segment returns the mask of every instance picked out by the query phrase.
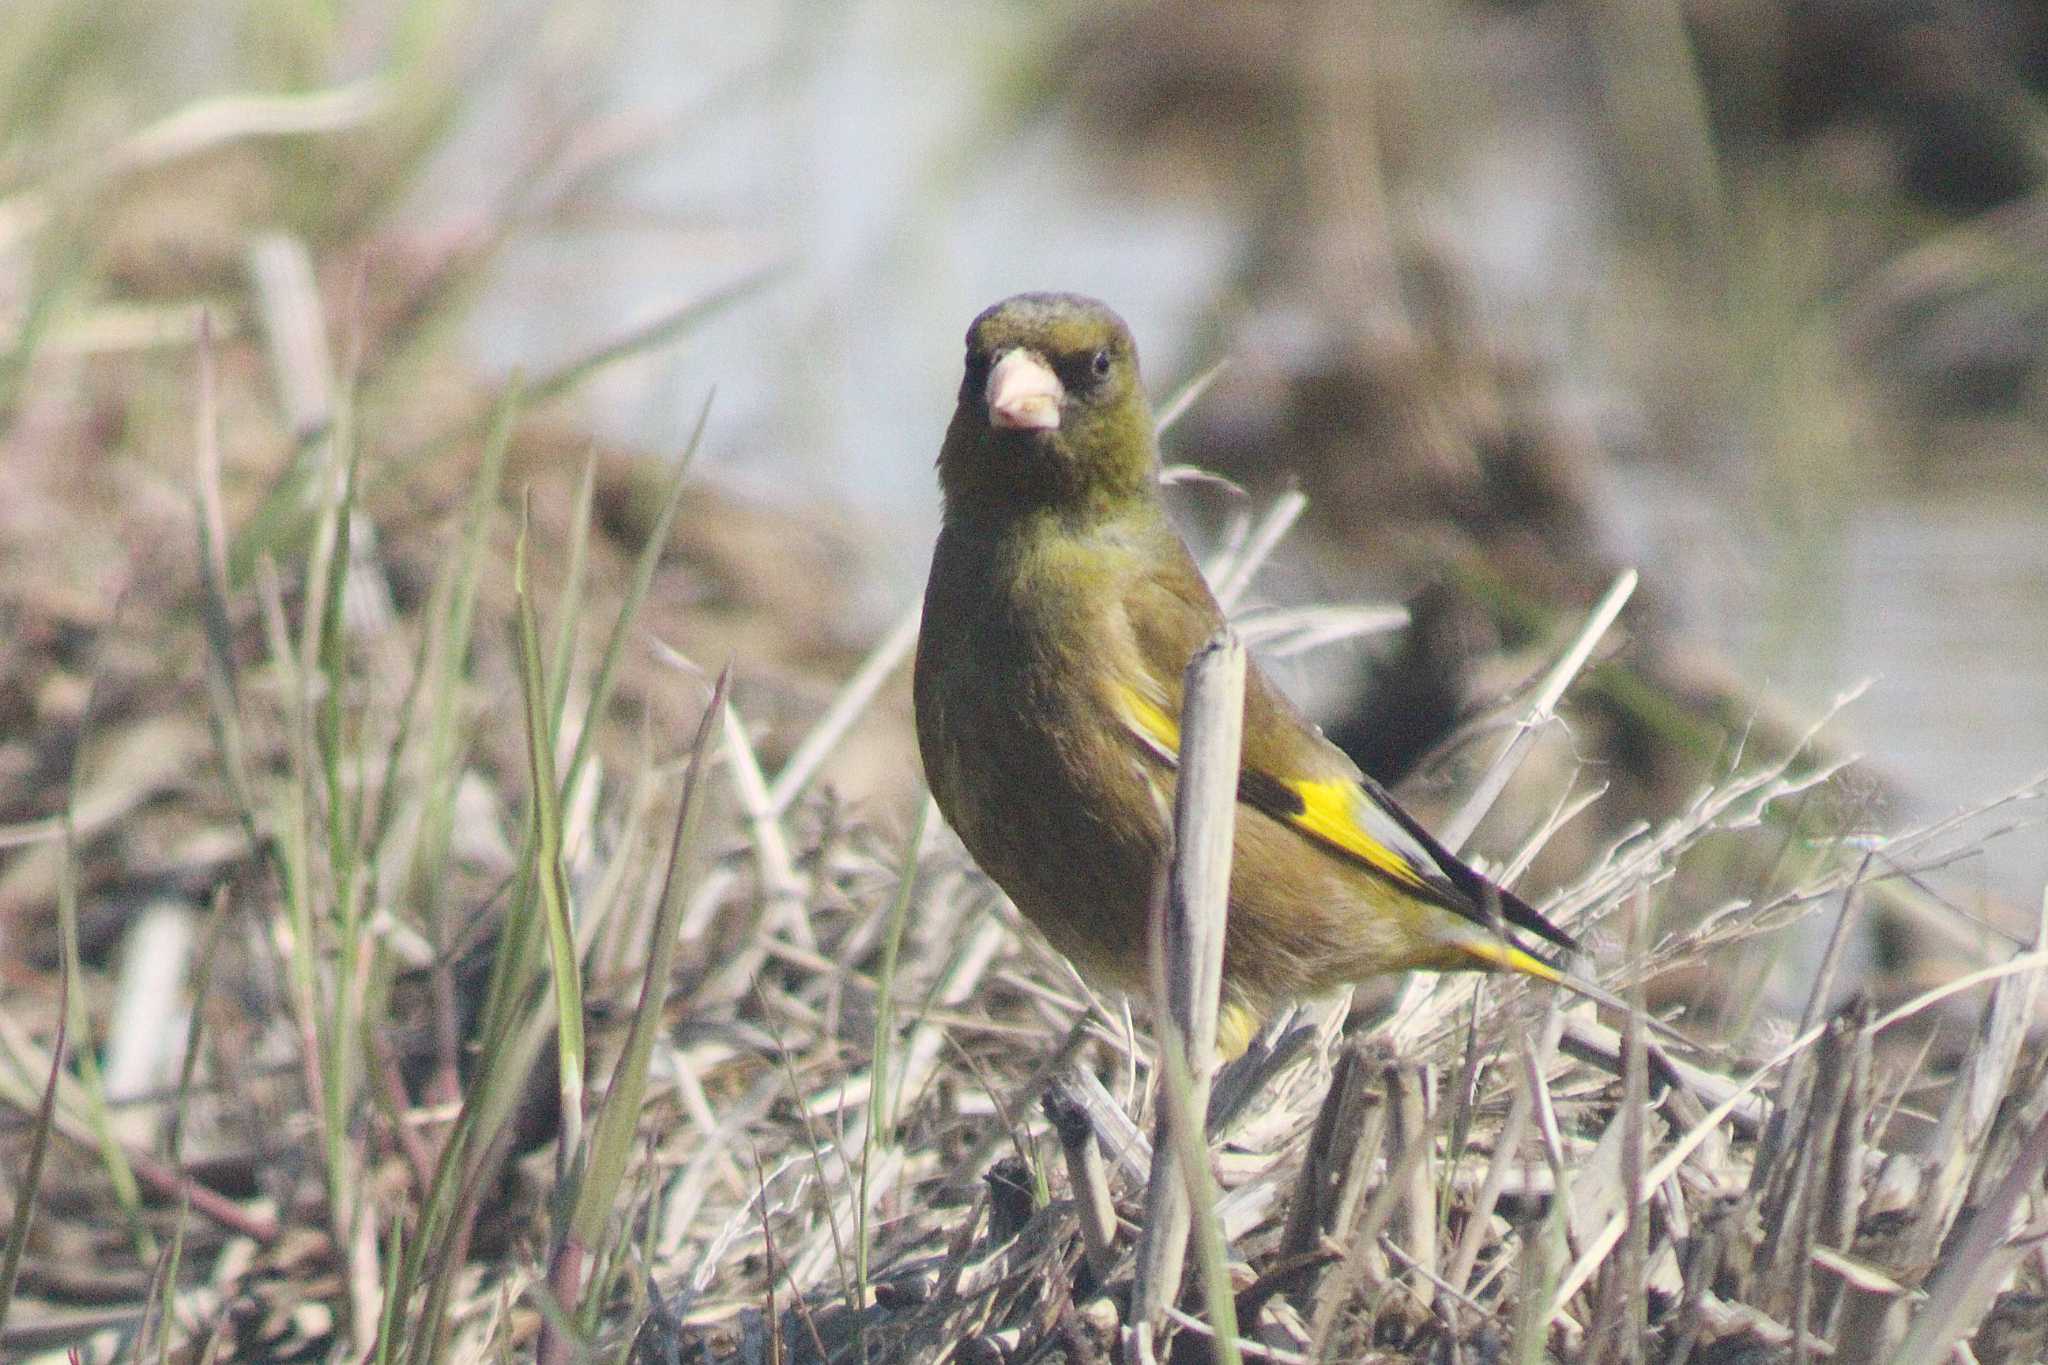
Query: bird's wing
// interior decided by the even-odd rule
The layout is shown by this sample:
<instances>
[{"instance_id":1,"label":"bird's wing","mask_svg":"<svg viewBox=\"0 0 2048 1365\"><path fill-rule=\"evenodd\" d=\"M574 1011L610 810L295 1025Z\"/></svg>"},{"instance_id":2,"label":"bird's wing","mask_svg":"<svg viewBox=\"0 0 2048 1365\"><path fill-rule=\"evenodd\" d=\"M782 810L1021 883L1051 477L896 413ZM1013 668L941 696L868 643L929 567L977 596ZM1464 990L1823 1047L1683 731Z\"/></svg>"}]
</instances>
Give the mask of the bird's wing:
<instances>
[{"instance_id":1,"label":"bird's wing","mask_svg":"<svg viewBox=\"0 0 2048 1365\"><path fill-rule=\"evenodd\" d=\"M1245 736L1238 799L1420 899L1436 904L1468 920L1491 928L1502 920L1570 950L1578 944L1522 900L1477 873L1447 850L1294 708L1254 663L1247 671ZM1182 673L1187 661L1223 618L1190 560L1183 571L1152 575L1133 588L1126 615L1135 649L1131 672L1119 681L1115 699L1126 729L1159 761L1177 764ZM1499 964L1529 971L1519 960Z\"/></svg>"}]
</instances>

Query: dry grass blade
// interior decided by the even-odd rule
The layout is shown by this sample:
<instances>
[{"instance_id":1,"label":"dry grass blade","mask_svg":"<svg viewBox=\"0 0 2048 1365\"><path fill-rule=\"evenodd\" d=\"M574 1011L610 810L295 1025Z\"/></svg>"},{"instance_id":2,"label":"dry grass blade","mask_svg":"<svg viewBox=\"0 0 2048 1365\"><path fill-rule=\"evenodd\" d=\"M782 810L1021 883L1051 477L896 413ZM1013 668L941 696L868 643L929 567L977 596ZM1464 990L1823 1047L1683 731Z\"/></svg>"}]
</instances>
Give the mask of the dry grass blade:
<instances>
[{"instance_id":1,"label":"dry grass blade","mask_svg":"<svg viewBox=\"0 0 2048 1365\"><path fill-rule=\"evenodd\" d=\"M1353 1305L1361 1288L1383 1279L1385 1264L1378 1244L1382 1230L1417 1185L1415 1177L1429 1159L1433 1138L1426 1135L1422 1141L1404 1142L1397 1137L1390 1123L1380 1130L1386 1145L1388 1159L1384 1180L1353 1224L1350 1220L1356 1208L1340 1211L1332 1234L1347 1251L1343 1262L1321 1285L1316 1295L1310 1354L1315 1360L1329 1360L1331 1345L1337 1341L1345 1311Z\"/></svg>"},{"instance_id":2,"label":"dry grass blade","mask_svg":"<svg viewBox=\"0 0 2048 1365\"><path fill-rule=\"evenodd\" d=\"M1402 1169L1408 1172L1390 1217L1396 1220L1396 1237L1415 1264L1427 1268L1433 1277L1439 1261L1435 1200L1436 1180L1435 1144L1438 1115L1435 1106L1434 1069L1427 1065L1396 1064L1387 1068L1382 1076L1388 1103L1386 1133L1388 1170ZM1420 1155L1411 1163L1403 1160L1410 1149L1420 1149Z\"/></svg>"},{"instance_id":3,"label":"dry grass blade","mask_svg":"<svg viewBox=\"0 0 2048 1365\"><path fill-rule=\"evenodd\" d=\"M1963 1335L1971 1330L2026 1248L2008 1238L2016 1212L2037 1187L2044 1169L2048 1169L2048 1115L2037 1123L2012 1165L1982 1206L1977 1209L1927 1288L1927 1300L1892 1360L1892 1365L1938 1365L1952 1356Z\"/></svg>"},{"instance_id":4,"label":"dry grass blade","mask_svg":"<svg viewBox=\"0 0 2048 1365\"><path fill-rule=\"evenodd\" d=\"M1864 1201L1866 1134L1877 1132L1872 1121L1872 1043L1867 1028L1868 1008L1862 1008L1855 1020L1839 1111L1834 1123L1833 1148L1828 1154L1828 1168L1811 1254L1814 1265L1825 1265L1824 1257L1852 1251ZM1833 1321L1847 1275L1839 1282L1828 1278L1821 1283L1814 1298L1812 1321L1822 1325Z\"/></svg>"},{"instance_id":5,"label":"dry grass blade","mask_svg":"<svg viewBox=\"0 0 2048 1365\"><path fill-rule=\"evenodd\" d=\"M134 134L113 150L100 170L107 174L124 174L173 161L231 141L254 137L279 137L340 130L356 126L376 116L387 94L383 81L366 79L326 89L278 96L240 96L194 102Z\"/></svg>"},{"instance_id":6,"label":"dry grass blade","mask_svg":"<svg viewBox=\"0 0 2048 1365\"><path fill-rule=\"evenodd\" d=\"M2001 1103L2011 1087L2014 1071L2029 1033L2037 1022L2035 1007L2042 975L2036 970L2006 976L1997 983L1983 1011L1980 1043L1969 1052L1960 1080L1950 1093L1933 1143L1941 1159L1931 1172L1930 1186L1920 1206L1919 1221L1903 1255L1907 1264L1933 1264L1970 1189ZM2044 907L2033 946L2035 958L2048 950L2048 905Z\"/></svg>"},{"instance_id":7,"label":"dry grass blade","mask_svg":"<svg viewBox=\"0 0 2048 1365\"><path fill-rule=\"evenodd\" d=\"M2038 972L2048 968L2048 949L2037 949L1963 975L1917 995L1875 1019L1869 1028L1874 1035L1913 1017L1954 996L1968 991L1980 985L2024 973Z\"/></svg>"},{"instance_id":8,"label":"dry grass blade","mask_svg":"<svg viewBox=\"0 0 2048 1365\"><path fill-rule=\"evenodd\" d=\"M922 612L922 599L910 605L837 693L816 724L800 741L766 790L766 807L778 816L788 811L847 732L916 643Z\"/></svg>"},{"instance_id":9,"label":"dry grass blade","mask_svg":"<svg viewBox=\"0 0 2048 1365\"><path fill-rule=\"evenodd\" d=\"M1684 1134L1644 1176L1643 1190L1652 1190L1669 1178L1715 1127L1726 1119L1743 1097L1752 1092L1781 1067L1818 1040L1824 1030L1817 1028L1799 1036L1751 1073L1698 1124ZM1557 1321L1566 1313L1565 1309L1623 1235L1627 1222L1626 1212L1616 1212L1587 1243L1563 1277L1551 1302L1547 1321Z\"/></svg>"},{"instance_id":10,"label":"dry grass blade","mask_svg":"<svg viewBox=\"0 0 2048 1365\"><path fill-rule=\"evenodd\" d=\"M763 928L780 928L785 921L793 927L803 918L797 903L801 889L788 839L770 799L767 785L744 724L734 706L725 707L723 724L731 774L747 821L764 899L771 901L781 913L773 914Z\"/></svg>"},{"instance_id":11,"label":"dry grass blade","mask_svg":"<svg viewBox=\"0 0 2048 1365\"><path fill-rule=\"evenodd\" d=\"M1407 609L1397 606L1354 607L1328 605L1269 611L1264 610L1243 614L1233 622L1248 646L1258 650L1266 658L1283 659L1340 641L1402 629L1411 619Z\"/></svg>"},{"instance_id":12,"label":"dry grass blade","mask_svg":"<svg viewBox=\"0 0 2048 1365\"><path fill-rule=\"evenodd\" d=\"M303 239L284 233L259 234L250 244L247 255L264 320L273 384L294 435L302 442L316 439L334 420L336 404L334 366L311 253Z\"/></svg>"},{"instance_id":13,"label":"dry grass blade","mask_svg":"<svg viewBox=\"0 0 2048 1365\"><path fill-rule=\"evenodd\" d=\"M1235 607L1257 573L1307 507L1307 497L1297 490L1290 490L1276 499L1261 519L1249 531L1242 545L1208 567L1217 601L1227 612Z\"/></svg>"},{"instance_id":14,"label":"dry grass blade","mask_svg":"<svg viewBox=\"0 0 2048 1365\"><path fill-rule=\"evenodd\" d=\"M1364 1039L1348 1039L1339 1052L1310 1137L1292 1194L1280 1244L1281 1259L1290 1261L1314 1252L1324 1236L1349 1222L1365 1184L1366 1175L1377 1153L1379 1132L1385 1110L1379 1096L1367 1091L1370 1063Z\"/></svg>"},{"instance_id":15,"label":"dry grass blade","mask_svg":"<svg viewBox=\"0 0 2048 1365\"><path fill-rule=\"evenodd\" d=\"M101 156L64 169L60 185L22 191L0 202L0 252L43 228L53 212L54 202L76 186L146 171L244 139L337 131L361 125L376 116L387 97L384 82L368 79L317 91L271 96L234 96L194 102L133 133Z\"/></svg>"},{"instance_id":16,"label":"dry grass blade","mask_svg":"<svg viewBox=\"0 0 2048 1365\"><path fill-rule=\"evenodd\" d=\"M1165 399L1159 406L1155 422L1155 433L1162 435L1190 410L1227 369L1230 363L1227 356L1198 373Z\"/></svg>"},{"instance_id":17,"label":"dry grass blade","mask_svg":"<svg viewBox=\"0 0 2048 1365\"><path fill-rule=\"evenodd\" d=\"M1071 1088L1070 1094L1086 1112L1097 1137L1119 1169L1130 1179L1140 1181L1147 1178L1152 1159L1152 1143L1133 1121L1125 1106L1117 1101L1091 1069L1077 1069L1065 1074L1064 1080Z\"/></svg>"},{"instance_id":18,"label":"dry grass blade","mask_svg":"<svg viewBox=\"0 0 2048 1365\"><path fill-rule=\"evenodd\" d=\"M1623 1033L1623 1086L1620 1102L1620 1196L1625 1223L1619 1261L1611 1262L1606 1294L1593 1324L1600 1357L1642 1365L1648 1319L1647 1280L1650 1240L1648 1196L1643 1177L1647 1157L1649 1108L1642 966L1647 952L1647 892L1640 889L1629 901L1629 969L1628 1008Z\"/></svg>"},{"instance_id":19,"label":"dry grass blade","mask_svg":"<svg viewBox=\"0 0 2048 1365\"><path fill-rule=\"evenodd\" d=\"M1489 1225L1509 1177L1519 1161L1519 1149L1530 1124L1538 1099L1528 1076L1513 1091L1507 1115L1493 1139L1494 1151L1479 1191L1466 1218L1464 1231L1445 1274L1446 1281L1462 1293L1470 1290L1473 1272L1485 1242L1490 1239ZM1547 1003L1541 1028L1535 1036L1534 1053L1539 1069L1549 1063L1565 1026L1565 1015L1554 995Z\"/></svg>"},{"instance_id":20,"label":"dry grass blade","mask_svg":"<svg viewBox=\"0 0 2048 1365\"><path fill-rule=\"evenodd\" d=\"M1826 1033L1823 1025L1800 1034L1750 1073L1696 1125L1683 1134L1645 1175L1644 1190L1653 1190L1671 1177L1706 1137L1707 1132L1728 1118L1741 1100L1799 1054L1816 1043ZM1873 1021L1867 1030L1872 1036L1952 995L1984 982L2048 967L2048 951L2024 954L1923 993ZM1625 1226L1625 1217L1618 1212L1589 1240L1565 1276L1550 1304L1550 1320L1558 1320L1569 1302L1616 1244Z\"/></svg>"},{"instance_id":21,"label":"dry grass blade","mask_svg":"<svg viewBox=\"0 0 2048 1365\"><path fill-rule=\"evenodd\" d=\"M1247 497L1247 492L1241 485L1222 475L1193 465L1176 464L1163 467L1159 476L1161 485L1168 487L1187 484L1207 485L1219 488L1237 497Z\"/></svg>"}]
</instances>

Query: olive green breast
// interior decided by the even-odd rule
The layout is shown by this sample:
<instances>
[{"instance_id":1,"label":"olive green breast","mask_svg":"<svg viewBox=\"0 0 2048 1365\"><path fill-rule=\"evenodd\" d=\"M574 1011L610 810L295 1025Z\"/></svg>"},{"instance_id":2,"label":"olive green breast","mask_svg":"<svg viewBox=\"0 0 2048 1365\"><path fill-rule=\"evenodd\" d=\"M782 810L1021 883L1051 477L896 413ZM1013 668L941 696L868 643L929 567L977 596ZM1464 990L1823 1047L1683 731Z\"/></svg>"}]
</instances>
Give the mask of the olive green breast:
<instances>
[{"instance_id":1,"label":"olive green breast","mask_svg":"<svg viewBox=\"0 0 2048 1365\"><path fill-rule=\"evenodd\" d=\"M1167 840L1156 775L1123 734L1108 688L1119 667L1121 581L1138 567L1116 534L1079 538L1068 528L1010 527L1001 536L957 524L941 534L927 594L914 681L919 746L934 799L980 866L1057 947L1092 977L1119 988L1142 988L1144 910Z\"/></svg>"}]
</instances>

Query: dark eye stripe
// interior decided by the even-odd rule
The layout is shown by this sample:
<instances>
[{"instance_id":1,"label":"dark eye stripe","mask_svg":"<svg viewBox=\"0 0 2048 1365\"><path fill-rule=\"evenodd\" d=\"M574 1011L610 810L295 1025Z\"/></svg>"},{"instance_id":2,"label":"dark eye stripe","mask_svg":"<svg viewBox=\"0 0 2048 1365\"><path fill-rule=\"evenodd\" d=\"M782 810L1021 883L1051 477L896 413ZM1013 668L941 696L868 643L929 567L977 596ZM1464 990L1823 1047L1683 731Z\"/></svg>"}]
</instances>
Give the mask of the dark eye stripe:
<instances>
[{"instance_id":1,"label":"dark eye stripe","mask_svg":"<svg viewBox=\"0 0 2048 1365\"><path fill-rule=\"evenodd\" d=\"M1111 370L1109 353L1105 350L1091 350L1065 356L1054 366L1069 391L1087 391L1098 387L1108 376Z\"/></svg>"}]
</instances>

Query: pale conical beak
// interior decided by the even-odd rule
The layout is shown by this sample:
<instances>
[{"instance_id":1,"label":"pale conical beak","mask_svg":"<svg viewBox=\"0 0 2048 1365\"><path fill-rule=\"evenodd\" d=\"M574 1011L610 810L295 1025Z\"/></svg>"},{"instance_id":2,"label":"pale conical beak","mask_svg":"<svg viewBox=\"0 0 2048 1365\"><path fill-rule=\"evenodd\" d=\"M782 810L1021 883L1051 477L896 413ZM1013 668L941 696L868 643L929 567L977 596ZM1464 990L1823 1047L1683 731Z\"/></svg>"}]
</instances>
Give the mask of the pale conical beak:
<instances>
[{"instance_id":1,"label":"pale conical beak","mask_svg":"<svg viewBox=\"0 0 2048 1365\"><path fill-rule=\"evenodd\" d=\"M1037 354L1023 349L1012 349L1000 357L989 374L986 391L991 424L1000 428L1035 430L1057 430L1064 389L1056 374Z\"/></svg>"}]
</instances>

